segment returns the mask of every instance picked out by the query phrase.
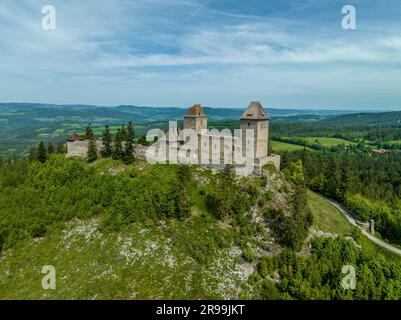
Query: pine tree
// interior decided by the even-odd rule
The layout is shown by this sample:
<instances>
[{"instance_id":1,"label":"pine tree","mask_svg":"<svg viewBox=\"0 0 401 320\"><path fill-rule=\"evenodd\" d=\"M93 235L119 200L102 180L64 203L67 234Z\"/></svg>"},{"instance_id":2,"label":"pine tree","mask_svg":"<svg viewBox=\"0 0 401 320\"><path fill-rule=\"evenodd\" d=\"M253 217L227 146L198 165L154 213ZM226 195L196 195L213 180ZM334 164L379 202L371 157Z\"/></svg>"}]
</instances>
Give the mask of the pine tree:
<instances>
[{"instance_id":1,"label":"pine tree","mask_svg":"<svg viewBox=\"0 0 401 320\"><path fill-rule=\"evenodd\" d=\"M323 190L324 194L328 195L329 197L336 198L337 194L338 180L338 170L336 158L332 155L328 155L326 162L325 173L325 178Z\"/></svg>"},{"instance_id":2,"label":"pine tree","mask_svg":"<svg viewBox=\"0 0 401 320\"><path fill-rule=\"evenodd\" d=\"M53 154L55 151L53 144L50 142L48 144L47 151L48 155Z\"/></svg>"},{"instance_id":3,"label":"pine tree","mask_svg":"<svg viewBox=\"0 0 401 320\"><path fill-rule=\"evenodd\" d=\"M122 158L123 154L122 137L121 129L118 129L114 141L114 145L112 157L114 160L118 160Z\"/></svg>"},{"instance_id":4,"label":"pine tree","mask_svg":"<svg viewBox=\"0 0 401 320\"><path fill-rule=\"evenodd\" d=\"M89 137L88 148L87 162L93 162L97 159L98 155L97 147L96 143L96 139L91 128L89 127L86 128L86 134L85 132L86 137Z\"/></svg>"},{"instance_id":5,"label":"pine tree","mask_svg":"<svg viewBox=\"0 0 401 320\"><path fill-rule=\"evenodd\" d=\"M63 143L59 143L57 146L57 151L55 151L59 154L63 154L66 153L65 146L65 144Z\"/></svg>"},{"instance_id":6,"label":"pine tree","mask_svg":"<svg viewBox=\"0 0 401 320\"><path fill-rule=\"evenodd\" d=\"M121 130L121 136L122 140L125 140L127 132L126 127L125 129L125 125L122 125Z\"/></svg>"},{"instance_id":7,"label":"pine tree","mask_svg":"<svg viewBox=\"0 0 401 320\"><path fill-rule=\"evenodd\" d=\"M31 147L30 149L27 157L28 161L32 162L33 161L38 160L38 153L36 148L35 147Z\"/></svg>"},{"instance_id":8,"label":"pine tree","mask_svg":"<svg viewBox=\"0 0 401 320\"><path fill-rule=\"evenodd\" d=\"M96 159L97 161L98 155L96 141L95 137L92 135L93 136L89 139L88 148L88 154L87 161L90 162L94 162Z\"/></svg>"},{"instance_id":9,"label":"pine tree","mask_svg":"<svg viewBox=\"0 0 401 320\"><path fill-rule=\"evenodd\" d=\"M90 124L86 127L85 132L85 140L89 140L94 137L93 131L92 130L90 126Z\"/></svg>"},{"instance_id":10,"label":"pine tree","mask_svg":"<svg viewBox=\"0 0 401 320\"><path fill-rule=\"evenodd\" d=\"M105 129L103 132L103 144L102 157L108 158L106 157L111 157L113 153L112 138L112 134L111 136L110 130L108 124L107 126L106 124Z\"/></svg>"},{"instance_id":11,"label":"pine tree","mask_svg":"<svg viewBox=\"0 0 401 320\"><path fill-rule=\"evenodd\" d=\"M41 141L38 147L38 161L42 163L46 162L47 158L47 153L46 148L43 142L44 141Z\"/></svg>"},{"instance_id":12,"label":"pine tree","mask_svg":"<svg viewBox=\"0 0 401 320\"><path fill-rule=\"evenodd\" d=\"M349 165L350 165L349 160L349 152L347 147L346 149L342 160L341 167L341 171L339 187L339 194L338 196L340 201L344 203L345 199L345 196L348 189L349 183L349 172L350 174Z\"/></svg>"},{"instance_id":13,"label":"pine tree","mask_svg":"<svg viewBox=\"0 0 401 320\"><path fill-rule=\"evenodd\" d=\"M131 164L134 160L134 153L133 155L134 148L133 144L134 134L134 130L132 122L130 121L127 128L125 135L124 155L124 163L129 164Z\"/></svg>"}]
</instances>

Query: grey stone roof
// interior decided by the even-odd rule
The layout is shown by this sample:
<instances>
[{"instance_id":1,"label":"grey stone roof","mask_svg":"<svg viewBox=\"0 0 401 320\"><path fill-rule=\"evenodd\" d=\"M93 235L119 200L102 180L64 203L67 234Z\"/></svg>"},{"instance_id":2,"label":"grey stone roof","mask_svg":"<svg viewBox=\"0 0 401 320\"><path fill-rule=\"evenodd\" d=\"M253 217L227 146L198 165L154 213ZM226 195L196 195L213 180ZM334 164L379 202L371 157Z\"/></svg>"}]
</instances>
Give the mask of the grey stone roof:
<instances>
[{"instance_id":1,"label":"grey stone roof","mask_svg":"<svg viewBox=\"0 0 401 320\"><path fill-rule=\"evenodd\" d=\"M268 114L267 113L264 109L260 102L256 101L252 101L254 102L251 102L247 109L243 114L241 117L241 120L268 120L270 119Z\"/></svg>"}]
</instances>

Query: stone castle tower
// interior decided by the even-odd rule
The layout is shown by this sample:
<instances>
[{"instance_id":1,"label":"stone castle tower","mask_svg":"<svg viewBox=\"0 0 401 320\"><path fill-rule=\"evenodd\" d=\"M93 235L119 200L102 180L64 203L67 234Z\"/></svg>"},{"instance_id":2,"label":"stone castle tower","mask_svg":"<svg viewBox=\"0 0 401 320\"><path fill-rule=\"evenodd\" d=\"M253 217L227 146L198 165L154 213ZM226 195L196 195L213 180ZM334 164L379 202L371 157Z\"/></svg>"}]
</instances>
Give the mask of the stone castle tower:
<instances>
[{"instance_id":1,"label":"stone castle tower","mask_svg":"<svg viewBox=\"0 0 401 320\"><path fill-rule=\"evenodd\" d=\"M267 113L264 109L260 102L255 101L251 102L247 109L243 114L240 119L241 123L240 127L244 130L249 129L254 129L254 133L255 137L254 141L255 159L260 159L264 158L268 156L268 146L269 124L270 119ZM243 139L243 145L244 151L246 141L247 140Z\"/></svg>"},{"instance_id":2,"label":"stone castle tower","mask_svg":"<svg viewBox=\"0 0 401 320\"><path fill-rule=\"evenodd\" d=\"M184 128L187 129L191 129L195 130L197 134L199 134L204 133L207 129L207 118L205 114L203 113L203 109L201 105L200 104L196 104L188 110L187 114L184 117Z\"/></svg>"}]
</instances>

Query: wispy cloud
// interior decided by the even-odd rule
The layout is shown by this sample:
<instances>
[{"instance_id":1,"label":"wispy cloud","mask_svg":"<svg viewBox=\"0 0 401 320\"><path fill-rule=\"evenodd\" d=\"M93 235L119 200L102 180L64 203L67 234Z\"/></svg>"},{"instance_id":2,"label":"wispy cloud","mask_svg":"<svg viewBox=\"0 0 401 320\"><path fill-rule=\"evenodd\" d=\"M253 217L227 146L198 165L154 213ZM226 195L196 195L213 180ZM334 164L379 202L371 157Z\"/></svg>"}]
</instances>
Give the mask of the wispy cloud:
<instances>
[{"instance_id":1,"label":"wispy cloud","mask_svg":"<svg viewBox=\"0 0 401 320\"><path fill-rule=\"evenodd\" d=\"M401 93L396 89L401 81L401 38L398 32L401 22L393 16L397 8L400 13L401 4L391 1L387 7L372 0L357 1L358 27L356 31L341 30L341 1L289 1L271 2L251 0L246 7L242 1L174 0L103 1L101 7L96 0L78 1L53 1L57 11L57 29L51 32L41 29L41 8L45 3L39 0L21 1L2 0L0 7L0 101L36 101L65 103L72 102L106 104L132 103L154 105L185 105L199 100L212 105L241 105L252 99L260 99L274 106L304 107L309 106L390 107L401 107Z\"/></svg>"}]
</instances>

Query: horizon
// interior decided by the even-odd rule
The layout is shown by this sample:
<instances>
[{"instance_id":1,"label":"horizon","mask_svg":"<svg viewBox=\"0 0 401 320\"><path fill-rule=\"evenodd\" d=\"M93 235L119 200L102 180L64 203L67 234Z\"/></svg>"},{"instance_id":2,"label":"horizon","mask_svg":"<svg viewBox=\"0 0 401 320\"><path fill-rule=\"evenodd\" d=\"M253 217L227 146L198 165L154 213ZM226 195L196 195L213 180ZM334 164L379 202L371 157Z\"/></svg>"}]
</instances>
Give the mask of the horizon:
<instances>
[{"instance_id":1,"label":"horizon","mask_svg":"<svg viewBox=\"0 0 401 320\"><path fill-rule=\"evenodd\" d=\"M58 103L36 102L11 102L13 101L1 102L0 100L0 106L9 104L30 105L34 104L41 105L48 105L56 107L81 106L104 108L112 108L126 106L130 107L147 108L173 108L186 110L191 106L191 104L184 106L159 106L131 104L100 105L93 104L79 103ZM303 108L297 107L283 107L267 106L263 104L263 102L259 101L265 109L280 110L308 111L336 111L359 112L377 113L388 112L397 112L401 111L401 109L393 108L386 108L382 110L378 107L374 108L360 108L338 107L330 107L326 108L322 107L307 107ZM218 109L237 109L241 110L247 108L249 104L243 107L237 106L215 106L205 105L201 104L203 108ZM200 103L193 103L192 105L199 104Z\"/></svg>"},{"instance_id":2,"label":"horizon","mask_svg":"<svg viewBox=\"0 0 401 320\"><path fill-rule=\"evenodd\" d=\"M101 7L93 0L83 2L54 0L52 4L55 10L55 30L45 30L42 20L47 17L43 1L31 0L27 2L3 2L0 11L0 101L41 101L46 104L68 104L105 105L130 105L133 100L139 105L162 106L187 106L188 102L201 100L205 106L247 106L250 100L260 100L264 106L280 109L391 111L401 110L401 93L398 87L401 82L401 21L399 17L401 3L393 0L382 2L371 0L355 0L350 4L355 7L356 30L346 30L342 24L345 15L342 11L345 2L337 0L274 1L252 0L245 4L240 1L171 0L105 1Z\"/></svg>"}]
</instances>

